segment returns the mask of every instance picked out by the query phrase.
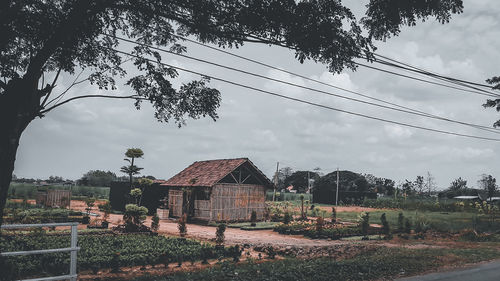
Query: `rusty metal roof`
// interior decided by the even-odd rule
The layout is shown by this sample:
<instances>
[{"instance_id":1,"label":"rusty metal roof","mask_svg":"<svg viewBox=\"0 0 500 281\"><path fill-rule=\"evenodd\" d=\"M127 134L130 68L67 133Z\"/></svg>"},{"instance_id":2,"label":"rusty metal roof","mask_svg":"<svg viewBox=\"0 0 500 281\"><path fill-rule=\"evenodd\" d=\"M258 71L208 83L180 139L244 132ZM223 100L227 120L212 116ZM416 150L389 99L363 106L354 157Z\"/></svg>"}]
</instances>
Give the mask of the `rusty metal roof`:
<instances>
[{"instance_id":1,"label":"rusty metal roof","mask_svg":"<svg viewBox=\"0 0 500 281\"><path fill-rule=\"evenodd\" d=\"M240 166L248 162L255 171L257 175L261 177L262 181L266 183L266 185L272 185L271 181L247 158L238 158L234 159L221 159L215 160L197 161L192 164L162 184L162 186L176 186L211 187Z\"/></svg>"}]
</instances>

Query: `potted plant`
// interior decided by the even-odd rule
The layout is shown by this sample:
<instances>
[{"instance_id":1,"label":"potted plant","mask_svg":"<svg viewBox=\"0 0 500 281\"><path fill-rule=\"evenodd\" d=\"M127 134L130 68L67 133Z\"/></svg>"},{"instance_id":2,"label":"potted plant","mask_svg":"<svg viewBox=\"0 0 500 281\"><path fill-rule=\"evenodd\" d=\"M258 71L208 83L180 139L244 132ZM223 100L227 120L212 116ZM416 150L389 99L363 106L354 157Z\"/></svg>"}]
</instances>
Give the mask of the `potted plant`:
<instances>
[{"instance_id":1,"label":"potted plant","mask_svg":"<svg viewBox=\"0 0 500 281\"><path fill-rule=\"evenodd\" d=\"M161 200L160 201L160 205L157 210L157 213L160 220L165 220L169 218L168 199L169 198L165 197Z\"/></svg>"}]
</instances>

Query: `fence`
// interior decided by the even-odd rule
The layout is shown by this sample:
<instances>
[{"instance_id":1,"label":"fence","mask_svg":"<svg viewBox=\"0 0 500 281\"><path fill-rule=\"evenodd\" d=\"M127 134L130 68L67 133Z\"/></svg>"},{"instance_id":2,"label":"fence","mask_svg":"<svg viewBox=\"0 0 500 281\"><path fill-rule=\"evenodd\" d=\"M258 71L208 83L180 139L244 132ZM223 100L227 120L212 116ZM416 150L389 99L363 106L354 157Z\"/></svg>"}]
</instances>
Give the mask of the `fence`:
<instances>
[{"instance_id":1,"label":"fence","mask_svg":"<svg viewBox=\"0 0 500 281\"><path fill-rule=\"evenodd\" d=\"M61 252L70 252L70 265L69 274L67 275L40 278L25 280L26 281L38 281L61 280L66 280L77 281L77 251L81 249L77 245L77 230L78 222L70 222L68 223L56 223L34 224L18 224L2 225L1 228L4 229L20 229L24 228L45 227L71 226L71 244L69 248L48 249L27 251L9 252L0 253L1 256L11 256L28 255L41 254Z\"/></svg>"}]
</instances>

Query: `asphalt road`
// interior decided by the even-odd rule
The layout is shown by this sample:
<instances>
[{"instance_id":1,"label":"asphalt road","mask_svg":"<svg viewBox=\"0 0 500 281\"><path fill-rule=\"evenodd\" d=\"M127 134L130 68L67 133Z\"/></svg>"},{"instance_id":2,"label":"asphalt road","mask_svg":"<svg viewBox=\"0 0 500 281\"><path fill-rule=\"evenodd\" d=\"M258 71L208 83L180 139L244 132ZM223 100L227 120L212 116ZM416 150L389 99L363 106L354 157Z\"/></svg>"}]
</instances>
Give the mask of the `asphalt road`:
<instances>
[{"instance_id":1,"label":"asphalt road","mask_svg":"<svg viewBox=\"0 0 500 281\"><path fill-rule=\"evenodd\" d=\"M399 281L432 281L434 280L447 281L500 281L500 261L495 261L493 262L487 263L476 266L469 267L469 268L451 271L435 273L419 276L400 279L396 279Z\"/></svg>"}]
</instances>

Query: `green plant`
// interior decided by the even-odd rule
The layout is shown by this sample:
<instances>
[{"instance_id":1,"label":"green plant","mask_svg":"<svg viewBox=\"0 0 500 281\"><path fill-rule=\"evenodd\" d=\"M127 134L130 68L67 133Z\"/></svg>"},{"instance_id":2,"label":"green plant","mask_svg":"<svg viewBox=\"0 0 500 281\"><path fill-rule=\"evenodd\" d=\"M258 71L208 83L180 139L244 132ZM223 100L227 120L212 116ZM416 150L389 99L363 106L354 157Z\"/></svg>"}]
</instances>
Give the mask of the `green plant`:
<instances>
[{"instance_id":1,"label":"green plant","mask_svg":"<svg viewBox=\"0 0 500 281\"><path fill-rule=\"evenodd\" d=\"M143 229L143 224L146 218L146 217L148 210L147 208L142 206L138 206L134 204L127 204L125 208L125 211L123 217L125 229L126 232L136 232Z\"/></svg>"},{"instance_id":2,"label":"green plant","mask_svg":"<svg viewBox=\"0 0 500 281\"><path fill-rule=\"evenodd\" d=\"M155 213L152 218L151 225L151 227L152 231L157 232L158 232L160 224L160 220L157 213Z\"/></svg>"},{"instance_id":3,"label":"green plant","mask_svg":"<svg viewBox=\"0 0 500 281\"><path fill-rule=\"evenodd\" d=\"M216 244L220 246L224 244L225 236L226 225L225 223L221 223L217 226L216 231Z\"/></svg>"},{"instance_id":4,"label":"green plant","mask_svg":"<svg viewBox=\"0 0 500 281\"><path fill-rule=\"evenodd\" d=\"M398 215L398 230L400 233L404 232L404 224L405 220L404 216L402 212L401 211Z\"/></svg>"},{"instance_id":5,"label":"green plant","mask_svg":"<svg viewBox=\"0 0 500 281\"><path fill-rule=\"evenodd\" d=\"M289 224L290 223L292 218L289 212L287 211L285 211L283 219L283 223L285 224Z\"/></svg>"},{"instance_id":6,"label":"green plant","mask_svg":"<svg viewBox=\"0 0 500 281\"><path fill-rule=\"evenodd\" d=\"M386 238L387 239L391 239L391 234L389 222L387 220L386 215L384 212L381 216L382 231Z\"/></svg>"},{"instance_id":7,"label":"green plant","mask_svg":"<svg viewBox=\"0 0 500 281\"><path fill-rule=\"evenodd\" d=\"M410 234L411 232L412 227L411 222L407 217L405 220L404 227L404 231L405 233Z\"/></svg>"},{"instance_id":8,"label":"green plant","mask_svg":"<svg viewBox=\"0 0 500 281\"><path fill-rule=\"evenodd\" d=\"M108 221L109 217L110 214L112 210L111 205L109 201L104 202L106 203L101 204L98 206L100 211L104 213L103 218L104 221Z\"/></svg>"},{"instance_id":9,"label":"green plant","mask_svg":"<svg viewBox=\"0 0 500 281\"><path fill-rule=\"evenodd\" d=\"M257 214L255 210L252 210L251 215L250 222L251 220L251 226L256 226L257 216Z\"/></svg>"},{"instance_id":10,"label":"green plant","mask_svg":"<svg viewBox=\"0 0 500 281\"><path fill-rule=\"evenodd\" d=\"M332 207L331 218L332 223L335 224L337 221L337 215L336 208L334 207Z\"/></svg>"},{"instance_id":11,"label":"green plant","mask_svg":"<svg viewBox=\"0 0 500 281\"><path fill-rule=\"evenodd\" d=\"M186 224L187 218L187 214L184 214L179 218L178 223L178 229L181 237L184 237L187 233L187 228Z\"/></svg>"},{"instance_id":12,"label":"green plant","mask_svg":"<svg viewBox=\"0 0 500 281\"><path fill-rule=\"evenodd\" d=\"M367 212L362 212L359 216L359 222L358 222L361 232L362 235L366 237L367 237L369 228L369 213Z\"/></svg>"},{"instance_id":13,"label":"green plant","mask_svg":"<svg viewBox=\"0 0 500 281\"><path fill-rule=\"evenodd\" d=\"M267 246L265 249L265 251L269 259L275 259L277 253L276 252L276 251L273 246Z\"/></svg>"},{"instance_id":14,"label":"green plant","mask_svg":"<svg viewBox=\"0 0 500 281\"><path fill-rule=\"evenodd\" d=\"M418 217L415 222L415 232L421 234L422 234L426 232L430 229L430 226L429 221L422 217Z\"/></svg>"},{"instance_id":15,"label":"green plant","mask_svg":"<svg viewBox=\"0 0 500 281\"><path fill-rule=\"evenodd\" d=\"M319 233L321 233L324 227L325 223L323 217L318 217L316 220L316 231Z\"/></svg>"},{"instance_id":16,"label":"green plant","mask_svg":"<svg viewBox=\"0 0 500 281\"><path fill-rule=\"evenodd\" d=\"M233 262L239 262L243 249L241 249L239 245L236 245L229 247L227 250L229 256L233 258Z\"/></svg>"}]
</instances>

